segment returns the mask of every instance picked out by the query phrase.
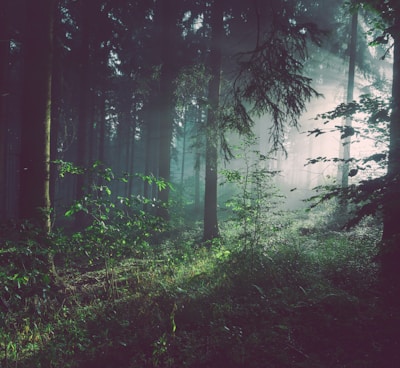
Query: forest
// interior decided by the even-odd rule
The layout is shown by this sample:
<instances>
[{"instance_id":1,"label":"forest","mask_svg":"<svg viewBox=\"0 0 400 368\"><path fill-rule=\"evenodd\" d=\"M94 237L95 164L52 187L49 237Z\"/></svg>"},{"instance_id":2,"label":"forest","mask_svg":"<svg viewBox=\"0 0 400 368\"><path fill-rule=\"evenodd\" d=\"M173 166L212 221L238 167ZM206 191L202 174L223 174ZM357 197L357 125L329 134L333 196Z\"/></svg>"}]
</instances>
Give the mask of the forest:
<instances>
[{"instance_id":1,"label":"forest","mask_svg":"<svg viewBox=\"0 0 400 368\"><path fill-rule=\"evenodd\" d=\"M89 368L178 367L209 368L396 368L400 366L400 83L400 3L396 0L4 0L0 1L0 368L63 367Z\"/></svg>"}]
</instances>

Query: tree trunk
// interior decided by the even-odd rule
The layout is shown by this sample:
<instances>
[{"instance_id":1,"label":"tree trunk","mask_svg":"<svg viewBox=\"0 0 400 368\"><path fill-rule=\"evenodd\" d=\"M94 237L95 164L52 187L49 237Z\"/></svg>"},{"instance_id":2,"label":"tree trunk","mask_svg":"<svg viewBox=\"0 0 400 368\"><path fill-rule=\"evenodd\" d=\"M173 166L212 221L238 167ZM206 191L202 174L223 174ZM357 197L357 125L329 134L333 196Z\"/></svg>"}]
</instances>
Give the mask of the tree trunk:
<instances>
[{"instance_id":1,"label":"tree trunk","mask_svg":"<svg viewBox=\"0 0 400 368\"><path fill-rule=\"evenodd\" d=\"M145 134L144 139L145 150L144 169L145 176L156 175L157 171L159 154L159 122L158 111L156 111L152 108L153 104L156 104L155 97L151 96L145 111L145 117L146 125L144 131ZM145 179L143 185L143 195L145 199L151 200L156 197L156 186ZM144 204L143 209L146 211L150 211L152 207L148 204ZM152 94L157 94L154 90Z\"/></svg>"},{"instance_id":2,"label":"tree trunk","mask_svg":"<svg viewBox=\"0 0 400 368\"><path fill-rule=\"evenodd\" d=\"M183 115L183 137L182 146L181 165L180 182L180 186L182 190L182 195L184 191L184 185L185 165L186 145L187 123L187 119L188 113L185 108Z\"/></svg>"},{"instance_id":3,"label":"tree trunk","mask_svg":"<svg viewBox=\"0 0 400 368\"><path fill-rule=\"evenodd\" d=\"M201 142L202 137L200 136L199 132L196 133L195 156L195 162L194 166L195 174L195 191L194 195L195 209L196 216L201 214L200 201L200 181L201 159L202 155L201 148L202 145ZM197 107L196 115L196 124L202 124L202 109L199 107Z\"/></svg>"},{"instance_id":4,"label":"tree trunk","mask_svg":"<svg viewBox=\"0 0 400 368\"><path fill-rule=\"evenodd\" d=\"M352 16L350 25L351 29L349 47L349 60L348 77L346 103L351 103L354 99L355 72L357 48L358 11L354 10ZM338 168L337 179L343 189L348 188L349 184L349 166L351 146L351 136L349 135L340 139L340 149L339 156L342 160ZM340 229L348 222L348 203L346 198L340 198L339 200L336 217L336 226ZM347 116L343 123L344 133L351 130L352 125L352 118Z\"/></svg>"},{"instance_id":5,"label":"tree trunk","mask_svg":"<svg viewBox=\"0 0 400 368\"><path fill-rule=\"evenodd\" d=\"M5 220L7 215L6 210L7 186L7 138L6 140L7 132L7 102L9 93L7 80L9 59L10 43L8 29L8 12L7 3L0 7L0 222Z\"/></svg>"},{"instance_id":6,"label":"tree trunk","mask_svg":"<svg viewBox=\"0 0 400 368\"><path fill-rule=\"evenodd\" d=\"M347 92L346 103L351 103L354 99L355 69L356 61L357 45L358 11L354 11L351 21L351 32L349 48L349 64L348 79ZM343 147L343 163L341 169L341 185L343 188L347 188L349 183L349 162L350 156L351 136L347 136L340 141ZM351 117L347 117L345 121L345 128L352 128L352 121Z\"/></svg>"},{"instance_id":7,"label":"tree trunk","mask_svg":"<svg viewBox=\"0 0 400 368\"><path fill-rule=\"evenodd\" d=\"M81 16L82 18L80 23L81 33L80 58L79 85L80 93L77 133L77 153L76 162L77 166L83 167L87 167L88 127L88 109L89 87L89 60L90 56L89 49L89 39L90 5L85 2L82 2ZM85 176L81 174L76 176L75 199L80 200L84 197L85 191ZM76 214L75 221L75 227L80 228L85 224L85 214L81 211Z\"/></svg>"},{"instance_id":8,"label":"tree trunk","mask_svg":"<svg viewBox=\"0 0 400 368\"><path fill-rule=\"evenodd\" d=\"M30 19L26 26L26 33L24 41L25 73L24 82L21 131L20 182L19 209L19 216L21 220L30 220L47 232L50 232L50 194L49 190L50 180L50 137L51 115L51 97L53 30L53 14L54 0L43 0L39 2L27 1L27 13Z\"/></svg>"},{"instance_id":9,"label":"tree trunk","mask_svg":"<svg viewBox=\"0 0 400 368\"><path fill-rule=\"evenodd\" d=\"M106 116L106 99L105 92L103 91L100 97L100 101L99 122L99 129L98 156L98 160L104 164L105 164L105 148Z\"/></svg>"},{"instance_id":10,"label":"tree trunk","mask_svg":"<svg viewBox=\"0 0 400 368\"><path fill-rule=\"evenodd\" d=\"M384 202L384 217L383 232L380 256L381 256L381 274L383 280L389 289L393 288L396 292L400 291L400 274L399 270L400 260L400 228L399 224L400 212L400 117L400 33L394 31L393 64L392 95L392 112L390 124L390 139L387 178L388 184ZM400 8L396 13L395 24L394 29L400 29Z\"/></svg>"},{"instance_id":11,"label":"tree trunk","mask_svg":"<svg viewBox=\"0 0 400 368\"><path fill-rule=\"evenodd\" d=\"M128 180L127 187L127 191L126 193L127 197L131 197L133 193L134 186L133 185L134 180L133 179L136 167L135 162L136 156L135 154L136 142L135 138L136 134L136 125L137 127L136 117L134 117L130 129L131 127L130 134L130 139L128 143L129 145L129 161L128 172L130 176Z\"/></svg>"},{"instance_id":12,"label":"tree trunk","mask_svg":"<svg viewBox=\"0 0 400 368\"><path fill-rule=\"evenodd\" d=\"M217 171L218 167L217 163L218 159L218 123L217 119L219 104L221 64L221 47L223 32L223 0L215 0L212 6L211 13L211 28L212 32L211 47L209 58L209 65L211 76L208 93L209 105L207 114L206 133L206 149L205 172L204 228L203 235L203 241L208 244L215 238L219 237L219 232L217 214Z\"/></svg>"},{"instance_id":13,"label":"tree trunk","mask_svg":"<svg viewBox=\"0 0 400 368\"><path fill-rule=\"evenodd\" d=\"M174 85L173 83L176 76L176 61L174 58L175 53L171 52L176 46L175 39L176 41L176 0L163 0L161 7L161 58L162 64L161 68L159 100L160 116L160 135L159 158L159 167L158 174L159 178L169 182L170 178L171 145L175 110ZM167 220L169 219L169 213L167 207L169 199L169 187L167 186L163 189L159 190L158 198L161 203L158 213L159 216Z\"/></svg>"}]
</instances>

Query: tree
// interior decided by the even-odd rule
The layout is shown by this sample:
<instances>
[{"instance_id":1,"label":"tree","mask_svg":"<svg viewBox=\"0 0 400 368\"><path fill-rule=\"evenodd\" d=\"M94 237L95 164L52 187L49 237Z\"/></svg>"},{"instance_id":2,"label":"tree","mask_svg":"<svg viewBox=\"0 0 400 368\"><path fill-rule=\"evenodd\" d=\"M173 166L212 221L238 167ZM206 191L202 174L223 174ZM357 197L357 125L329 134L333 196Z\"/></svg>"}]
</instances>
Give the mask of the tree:
<instances>
[{"instance_id":1,"label":"tree","mask_svg":"<svg viewBox=\"0 0 400 368\"><path fill-rule=\"evenodd\" d=\"M88 156L88 119L89 89L90 77L92 69L90 66L90 45L92 25L93 20L92 18L93 8L89 2L81 2L81 17L80 21L81 41L79 52L79 95L80 93L79 102L77 133L77 157L76 161L78 166L83 167L87 166ZM81 175L78 175L76 181L76 199L80 200L84 197L85 191L85 176ZM75 219L76 221L76 227L79 228L84 222L84 212L78 212Z\"/></svg>"},{"instance_id":2,"label":"tree","mask_svg":"<svg viewBox=\"0 0 400 368\"><path fill-rule=\"evenodd\" d=\"M373 15L371 34L375 33L375 38L370 44L374 46L384 46L386 50L383 55L383 60L392 49L393 55L393 71L391 97L391 113L389 119L389 144L386 176L362 181L345 195L353 201L359 208L356 214L356 218L352 220L350 224L357 222L364 216L379 213L383 213L383 231L379 257L381 269L381 280L388 296L397 298L400 290L400 274L397 269L400 262L400 229L398 222L400 215L400 88L400 6L396 0L390 0L383 2L376 0L365 1L359 0L354 3L364 6L366 10L372 11ZM377 100L365 99L367 108L374 111L372 119L375 123L381 120L386 121L386 111ZM360 108L357 104L351 103L347 105L338 106L331 116L335 117L352 114ZM386 153L380 153L367 158L366 160L383 161L386 157ZM334 190L325 197L330 198L342 192L339 190Z\"/></svg>"},{"instance_id":3,"label":"tree","mask_svg":"<svg viewBox=\"0 0 400 368\"><path fill-rule=\"evenodd\" d=\"M6 115L7 98L8 94L7 87L7 78L9 58L10 44L8 28L8 2L0 8L0 194L0 221L5 220L6 186L7 188L6 179L6 136L7 132Z\"/></svg>"},{"instance_id":4,"label":"tree","mask_svg":"<svg viewBox=\"0 0 400 368\"><path fill-rule=\"evenodd\" d=\"M393 39L393 68L392 91L392 111L390 120L389 143L389 150L387 176L388 183L384 201L383 230L381 252L381 259L382 275L384 280L388 280L396 290L400 290L400 274L398 271L398 266L400 262L400 229L398 221L400 217L400 116L400 6L394 1L387 3L387 8L380 8L383 16L391 15L392 19L391 26L386 29Z\"/></svg>"},{"instance_id":5,"label":"tree","mask_svg":"<svg viewBox=\"0 0 400 368\"><path fill-rule=\"evenodd\" d=\"M221 75L221 70L222 54L221 50L223 37L223 0L214 0L211 10L211 18L210 22L212 35L211 38L211 45L209 59L210 80L208 87L208 105L206 128L206 147L205 170L205 186L204 209L204 218L203 241L208 242L219 236L219 232L217 216L217 191L218 133L218 116Z\"/></svg>"},{"instance_id":6,"label":"tree","mask_svg":"<svg viewBox=\"0 0 400 368\"><path fill-rule=\"evenodd\" d=\"M356 64L357 42L358 14L358 10L354 8L351 20L351 29L349 47L349 60L348 79L347 90L346 103L348 104L352 102L354 97L355 69ZM339 172L341 184L343 188L348 187L349 179L349 165L350 155L351 139L351 135L343 134L341 141L343 151L342 154L343 163L340 168ZM351 117L346 117L344 127L344 132L351 131L352 127L352 121Z\"/></svg>"},{"instance_id":7,"label":"tree","mask_svg":"<svg viewBox=\"0 0 400 368\"><path fill-rule=\"evenodd\" d=\"M26 27L23 47L25 63L23 93L23 105L21 129L20 183L19 198L19 216L21 220L30 220L47 232L50 231L50 192L49 188L50 182L50 139L51 117L51 91L52 69L53 31L54 0L45 0L38 2L27 1L27 10L29 17Z\"/></svg>"},{"instance_id":8,"label":"tree","mask_svg":"<svg viewBox=\"0 0 400 368\"><path fill-rule=\"evenodd\" d=\"M218 236L217 207L217 141L221 139L221 146L229 156L229 147L224 137L224 133L231 130L243 134L250 134L253 123L252 117L270 113L272 120L272 133L273 149L283 147L284 130L289 120L289 125L297 126L297 119L306 107L305 103L318 94L311 86L311 79L301 75L303 63L307 56L306 49L308 36L317 43L321 33L313 23L296 23L296 7L291 3L269 3L262 6L257 1L251 6L238 2L229 5L232 20L229 31L234 35L243 35L245 29L254 35L255 46L249 51L243 51L236 53L237 66L234 70L235 77L231 84L229 97L224 99L224 106L219 106L219 98L222 49L226 50L224 34L223 2L214 2L211 9L211 46L209 59L211 76L209 87L209 106L206 132L207 136L206 159L206 183L203 240L209 241Z\"/></svg>"},{"instance_id":9,"label":"tree","mask_svg":"<svg viewBox=\"0 0 400 368\"><path fill-rule=\"evenodd\" d=\"M179 14L176 0L163 0L159 6L161 27L160 30L160 37L161 65L159 87L160 130L159 163L159 169L158 174L161 179L168 182L170 181L171 173L170 163L171 159L171 146L175 114L174 81L178 74L177 69L177 62L171 50L179 45L179 41L177 29L177 15ZM169 214L167 208L170 189L168 185L159 190L158 198L161 203L159 210L159 215L165 219L169 219Z\"/></svg>"}]
</instances>

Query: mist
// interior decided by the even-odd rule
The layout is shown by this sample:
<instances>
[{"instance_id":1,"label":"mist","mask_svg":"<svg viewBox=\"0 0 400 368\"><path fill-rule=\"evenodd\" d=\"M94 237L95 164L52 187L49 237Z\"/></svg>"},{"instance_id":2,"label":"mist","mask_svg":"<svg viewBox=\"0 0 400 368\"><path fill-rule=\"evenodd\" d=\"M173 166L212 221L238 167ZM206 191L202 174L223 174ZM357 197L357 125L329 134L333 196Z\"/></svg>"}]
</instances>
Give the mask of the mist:
<instances>
[{"instance_id":1,"label":"mist","mask_svg":"<svg viewBox=\"0 0 400 368\"><path fill-rule=\"evenodd\" d=\"M208 368L397 367L400 357L400 279L399 266L400 168L400 72L400 8L396 1L293 0L211 1L163 0L44 0L38 1L4 0L0 9L0 367Z\"/></svg>"}]
</instances>

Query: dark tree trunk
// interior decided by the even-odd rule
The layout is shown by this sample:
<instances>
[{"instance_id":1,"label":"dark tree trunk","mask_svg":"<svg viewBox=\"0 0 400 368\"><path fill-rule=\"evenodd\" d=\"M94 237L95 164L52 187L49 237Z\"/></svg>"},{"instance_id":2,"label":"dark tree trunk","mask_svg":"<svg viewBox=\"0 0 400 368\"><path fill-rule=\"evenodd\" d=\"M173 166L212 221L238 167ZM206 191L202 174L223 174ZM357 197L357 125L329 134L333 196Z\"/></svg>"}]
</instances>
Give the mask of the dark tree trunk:
<instances>
[{"instance_id":1,"label":"dark tree trunk","mask_svg":"<svg viewBox=\"0 0 400 368\"><path fill-rule=\"evenodd\" d=\"M384 203L384 221L381 251L381 269L382 277L388 287L400 292L400 274L399 270L400 260L400 228L399 224L400 214L400 32L393 33L394 40L393 55L392 105L392 112L390 124L390 137L388 167L387 177L388 183L387 191ZM397 10L394 29L400 29L400 9Z\"/></svg>"},{"instance_id":2,"label":"dark tree trunk","mask_svg":"<svg viewBox=\"0 0 400 368\"><path fill-rule=\"evenodd\" d=\"M136 128L136 119L135 117L131 124L130 128L130 132L129 134L130 138L128 142L129 148L128 152L129 154L128 168L128 172L130 176L126 187L126 193L127 197L131 197L133 193L133 177L136 168L135 163L136 155L135 157L136 140L135 142Z\"/></svg>"},{"instance_id":3,"label":"dark tree trunk","mask_svg":"<svg viewBox=\"0 0 400 368\"><path fill-rule=\"evenodd\" d=\"M79 60L79 94L80 92L79 101L77 136L77 153L76 162L77 166L83 167L87 167L88 141L88 109L89 87L89 61L90 57L89 44L90 6L87 2L82 2L81 7L81 40ZM84 197L85 191L85 175L77 175L75 193L75 199L80 200ZM81 212L76 213L75 224L78 229L83 226L85 222L85 214Z\"/></svg>"},{"instance_id":4,"label":"dark tree trunk","mask_svg":"<svg viewBox=\"0 0 400 368\"><path fill-rule=\"evenodd\" d=\"M57 144L58 136L60 129L60 120L59 122L61 108L60 104L61 98L61 89L60 56L58 51L55 46L54 53L53 69L52 96L51 126L51 135L50 139L51 143L50 150L50 156L51 162L57 159ZM50 197L54 212L56 212L57 205L56 196L56 186L58 175L57 171L55 168L54 164L51 164L50 187ZM58 213L52 213L54 220Z\"/></svg>"},{"instance_id":5,"label":"dark tree trunk","mask_svg":"<svg viewBox=\"0 0 400 368\"><path fill-rule=\"evenodd\" d=\"M7 7L8 3L7 3L0 7L0 222L6 220L6 207L7 185L7 138L6 140L7 132L7 110L6 110L9 92L8 91L8 85L7 81L9 57L10 43L8 29L8 9Z\"/></svg>"},{"instance_id":6,"label":"dark tree trunk","mask_svg":"<svg viewBox=\"0 0 400 368\"><path fill-rule=\"evenodd\" d=\"M208 243L219 236L219 232L217 214L217 188L218 135L218 122L217 120L219 104L221 64L221 48L223 33L223 0L215 0L212 6L211 13L211 28L212 32L211 47L209 58L209 67L211 75L208 94L209 104L206 127L206 150L205 173L205 192L204 215L204 223L203 242Z\"/></svg>"},{"instance_id":7,"label":"dark tree trunk","mask_svg":"<svg viewBox=\"0 0 400 368\"><path fill-rule=\"evenodd\" d=\"M20 219L32 221L46 231L50 231L50 195L49 191L50 179L50 140L51 106L52 57L53 27L53 18L54 0L44 0L39 2L27 1L27 12L30 20L26 26L26 34L24 40L25 75L24 80L21 133L20 180L19 211Z\"/></svg>"},{"instance_id":8,"label":"dark tree trunk","mask_svg":"<svg viewBox=\"0 0 400 368\"><path fill-rule=\"evenodd\" d=\"M151 97L148 103L148 107L146 108L145 117L146 122L144 142L145 148L144 170L145 176L156 175L157 173L158 162L159 152L159 132L158 125L159 121L158 112L151 108L155 104L154 97ZM143 194L144 198L149 199L156 198L156 186L146 180L145 180L143 184ZM144 210L149 211L151 207L147 204L144 205Z\"/></svg>"},{"instance_id":9,"label":"dark tree trunk","mask_svg":"<svg viewBox=\"0 0 400 368\"><path fill-rule=\"evenodd\" d=\"M100 97L100 103L99 120L100 124L99 129L98 155L98 160L103 163L105 163L105 143L106 121L106 99L104 91Z\"/></svg>"},{"instance_id":10,"label":"dark tree trunk","mask_svg":"<svg viewBox=\"0 0 400 368\"><path fill-rule=\"evenodd\" d=\"M201 137L199 133L197 133L196 140L195 164L194 166L195 174L195 191L194 195L195 209L196 215L200 215L201 213L200 202L200 180L201 160L202 156L201 151ZM197 109L196 116L196 122L199 126L202 122L202 109L198 107Z\"/></svg>"},{"instance_id":11,"label":"dark tree trunk","mask_svg":"<svg viewBox=\"0 0 400 368\"><path fill-rule=\"evenodd\" d=\"M182 189L182 195L183 193L184 189L184 185L185 165L186 146L187 122L187 116L188 114L186 110L184 111L183 126L183 139L182 146L181 165L180 182L180 186Z\"/></svg>"},{"instance_id":12,"label":"dark tree trunk","mask_svg":"<svg viewBox=\"0 0 400 368\"><path fill-rule=\"evenodd\" d=\"M177 33L177 27L176 0L163 0L161 6L161 33L160 38L161 46L161 63L160 90L159 97L160 119L160 134L159 157L159 167L158 174L159 178L169 182L170 178L171 145L173 130L173 126L175 111L174 84L173 83L177 73L175 53L170 51L176 47ZM169 219L169 213L167 208L170 191L168 185L163 189L159 190L158 198L161 203L158 213L159 216L167 220Z\"/></svg>"}]
</instances>

